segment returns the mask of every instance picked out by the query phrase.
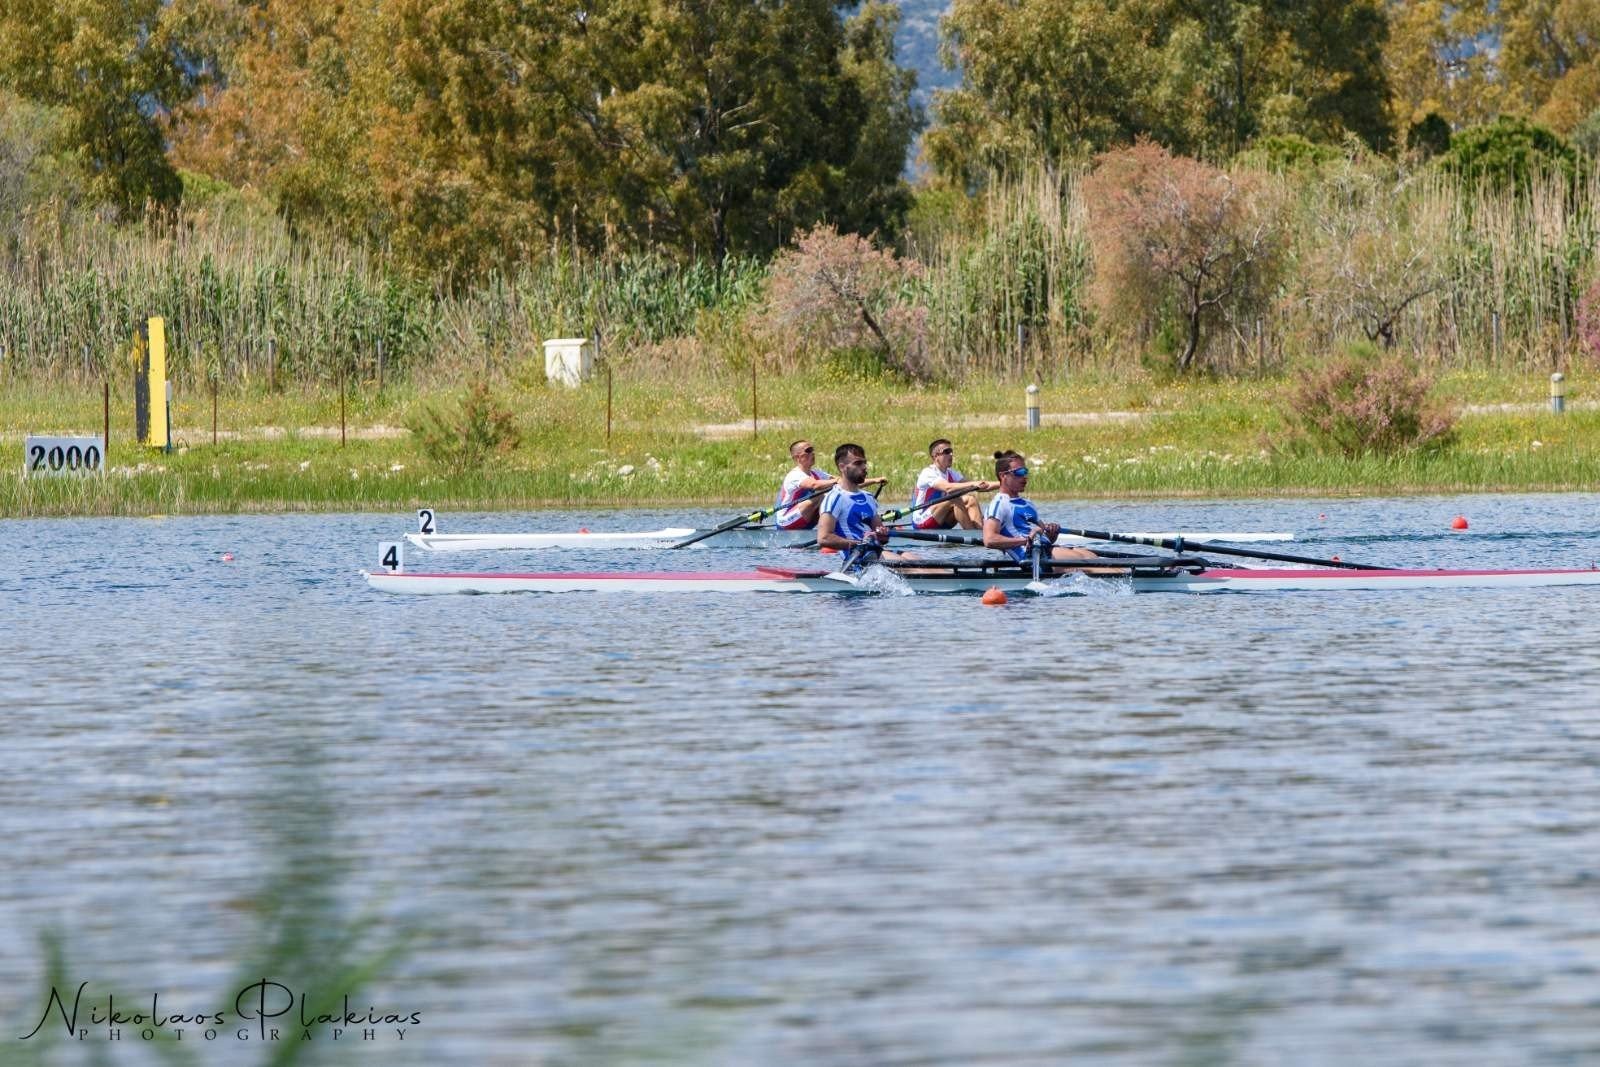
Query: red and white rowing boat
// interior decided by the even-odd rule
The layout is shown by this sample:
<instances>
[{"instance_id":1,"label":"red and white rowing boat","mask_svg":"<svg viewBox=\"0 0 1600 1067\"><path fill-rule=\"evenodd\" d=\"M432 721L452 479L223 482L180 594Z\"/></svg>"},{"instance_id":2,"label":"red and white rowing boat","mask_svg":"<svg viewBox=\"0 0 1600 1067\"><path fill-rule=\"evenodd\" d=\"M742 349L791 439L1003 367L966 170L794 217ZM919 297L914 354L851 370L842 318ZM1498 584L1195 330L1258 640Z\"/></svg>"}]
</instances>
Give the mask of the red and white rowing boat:
<instances>
[{"instance_id":1,"label":"red and white rowing boat","mask_svg":"<svg viewBox=\"0 0 1600 1067\"><path fill-rule=\"evenodd\" d=\"M1455 570L1392 569L1368 570L1302 568L1298 569L1178 568L1150 565L1133 566L1123 560L1124 569L1115 574L1093 575L1080 571L1048 583L1069 590L1059 583L1121 582L1136 593L1165 592L1185 593L1463 588L1513 588L1600 585L1600 569ZM818 592L845 593L881 590L882 585L838 572L758 566L746 571L708 572L536 572L468 573L396 571L362 571L371 587L384 592L416 594L543 592L707 593L714 592ZM894 577L912 592L945 593L980 592L995 587L1011 592L1041 591L1027 567L915 564L915 570L894 571Z\"/></svg>"}]
</instances>

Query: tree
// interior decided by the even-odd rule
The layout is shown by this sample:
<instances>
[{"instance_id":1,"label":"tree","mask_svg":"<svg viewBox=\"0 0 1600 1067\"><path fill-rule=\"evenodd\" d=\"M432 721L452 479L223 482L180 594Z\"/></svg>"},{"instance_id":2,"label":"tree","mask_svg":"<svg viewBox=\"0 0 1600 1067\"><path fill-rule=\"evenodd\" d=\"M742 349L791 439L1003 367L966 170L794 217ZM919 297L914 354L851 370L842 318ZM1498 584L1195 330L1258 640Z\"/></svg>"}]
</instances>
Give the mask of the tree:
<instances>
[{"instance_id":1,"label":"tree","mask_svg":"<svg viewBox=\"0 0 1600 1067\"><path fill-rule=\"evenodd\" d=\"M1383 52L1383 65L1390 90L1389 108L1396 127L1403 130L1435 113L1460 126L1492 120L1499 112L1504 91L1491 46L1499 30L1487 0L1388 0L1389 33Z\"/></svg>"},{"instance_id":2,"label":"tree","mask_svg":"<svg viewBox=\"0 0 1600 1067\"><path fill-rule=\"evenodd\" d=\"M214 13L213 0L70 0L10 0L0 8L0 88L10 88L26 98L59 108L66 117L56 148L73 153L87 176L90 196L112 205L123 218L141 214L147 205L174 206L181 197L181 182L166 157L163 124L168 115L197 92L215 72L212 64L192 46L197 31Z\"/></svg>"},{"instance_id":3,"label":"tree","mask_svg":"<svg viewBox=\"0 0 1600 1067\"><path fill-rule=\"evenodd\" d=\"M1263 0L955 0L944 23L946 61L962 65L967 87L935 97L935 125L925 141L930 159L944 176L956 179L1037 155L1053 163L1147 137L1177 152L1216 158L1229 156L1259 134L1299 134L1317 142L1337 142L1351 132L1376 149L1390 141L1386 83L1381 58L1387 23L1379 0L1311 0L1291 5Z\"/></svg>"},{"instance_id":4,"label":"tree","mask_svg":"<svg viewBox=\"0 0 1600 1067\"><path fill-rule=\"evenodd\" d=\"M1422 221L1413 218L1407 203L1408 183L1393 168L1379 161L1346 165L1341 171L1326 175L1316 192L1319 200L1311 214L1317 221L1317 244L1308 257L1306 275L1312 284L1312 296L1337 331L1342 322L1353 322L1368 340L1388 349L1396 344L1398 318L1414 303L1444 288L1446 279L1438 260L1438 249L1447 244L1448 234L1429 232Z\"/></svg>"},{"instance_id":5,"label":"tree","mask_svg":"<svg viewBox=\"0 0 1600 1067\"><path fill-rule=\"evenodd\" d=\"M1155 307L1175 306L1184 327L1184 344L1175 364L1180 372L1188 370L1202 351L1207 322L1240 310L1264 295L1275 271L1279 224L1277 206L1264 186L1252 175L1230 175L1195 160L1173 155L1157 145L1144 141L1133 147L1101 154L1083 187L1089 214L1095 273L1091 294L1106 318L1127 324L1147 317Z\"/></svg>"},{"instance_id":6,"label":"tree","mask_svg":"<svg viewBox=\"0 0 1600 1067\"><path fill-rule=\"evenodd\" d=\"M893 63L894 10L874 1L846 24L829 0L609 0L577 8L554 0L393 0L372 11L300 0L266 0L237 54L236 75L222 96L192 118L183 158L268 184L287 213L339 223L354 219L357 230L386 241L421 270L463 280L556 243L666 246L683 255L769 252L799 229L825 219L858 232L893 231L909 200L899 169L919 119L909 100L914 78Z\"/></svg>"}]
</instances>

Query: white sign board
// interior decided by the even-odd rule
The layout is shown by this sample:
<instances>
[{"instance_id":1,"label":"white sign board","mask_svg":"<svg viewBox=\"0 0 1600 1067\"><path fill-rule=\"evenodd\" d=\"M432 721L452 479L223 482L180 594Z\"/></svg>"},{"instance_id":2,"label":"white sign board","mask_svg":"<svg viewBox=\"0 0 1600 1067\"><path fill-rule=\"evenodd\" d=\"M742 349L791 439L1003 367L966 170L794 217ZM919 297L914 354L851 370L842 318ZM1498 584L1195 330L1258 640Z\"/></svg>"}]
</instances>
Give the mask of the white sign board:
<instances>
[{"instance_id":1,"label":"white sign board","mask_svg":"<svg viewBox=\"0 0 1600 1067\"><path fill-rule=\"evenodd\" d=\"M103 472L105 459L105 441L103 436L77 437L31 436L24 437L24 472L26 476L46 475L68 473Z\"/></svg>"}]
</instances>

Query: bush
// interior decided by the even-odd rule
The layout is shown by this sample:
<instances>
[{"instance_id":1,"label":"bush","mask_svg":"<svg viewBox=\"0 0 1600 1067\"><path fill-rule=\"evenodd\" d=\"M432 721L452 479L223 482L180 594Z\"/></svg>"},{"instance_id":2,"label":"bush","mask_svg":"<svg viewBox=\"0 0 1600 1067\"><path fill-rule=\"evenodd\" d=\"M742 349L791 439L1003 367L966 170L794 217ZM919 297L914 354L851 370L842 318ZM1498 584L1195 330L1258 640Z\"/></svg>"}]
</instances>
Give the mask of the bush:
<instances>
[{"instance_id":1,"label":"bush","mask_svg":"<svg viewBox=\"0 0 1600 1067\"><path fill-rule=\"evenodd\" d=\"M1452 133L1449 123L1436 112L1430 112L1408 128L1406 135L1406 148L1425 160L1434 158L1450 150L1452 142Z\"/></svg>"},{"instance_id":2,"label":"bush","mask_svg":"<svg viewBox=\"0 0 1600 1067\"><path fill-rule=\"evenodd\" d=\"M1439 165L1447 172L1498 188L1526 189L1537 176L1558 173L1569 183L1576 181L1577 153L1570 144L1552 131L1519 118L1502 116L1492 123L1469 128L1454 136L1449 150L1438 157Z\"/></svg>"},{"instance_id":3,"label":"bush","mask_svg":"<svg viewBox=\"0 0 1600 1067\"><path fill-rule=\"evenodd\" d=\"M1569 139L1575 148L1593 158L1600 158L1600 108L1592 112L1570 131Z\"/></svg>"},{"instance_id":4,"label":"bush","mask_svg":"<svg viewBox=\"0 0 1600 1067\"><path fill-rule=\"evenodd\" d=\"M1325 164L1341 158L1339 150L1328 145L1314 143L1297 134L1275 134L1256 139L1245 149L1236 155L1235 162L1241 166L1262 168L1275 173L1312 171Z\"/></svg>"},{"instance_id":5,"label":"bush","mask_svg":"<svg viewBox=\"0 0 1600 1067\"><path fill-rule=\"evenodd\" d=\"M444 412L426 405L418 415L408 420L408 426L418 439L423 452L431 461L453 473L465 473L481 467L493 455L510 453L521 442L513 414L499 405L484 382L479 382L472 387L455 413Z\"/></svg>"},{"instance_id":6,"label":"bush","mask_svg":"<svg viewBox=\"0 0 1600 1067\"><path fill-rule=\"evenodd\" d=\"M925 380L929 375L923 353L927 313L919 301L920 265L878 248L859 235L841 234L827 226L819 226L799 236L794 247L781 252L772 262L766 300L760 312L757 329L790 353L860 348L875 351L885 367L910 380Z\"/></svg>"},{"instance_id":7,"label":"bush","mask_svg":"<svg viewBox=\"0 0 1600 1067\"><path fill-rule=\"evenodd\" d=\"M1283 413L1290 430L1285 445L1337 452L1350 457L1446 447L1453 440L1455 413L1431 397L1432 381L1408 360L1392 354L1380 356L1371 345L1354 345L1330 363L1301 375L1289 396Z\"/></svg>"},{"instance_id":8,"label":"bush","mask_svg":"<svg viewBox=\"0 0 1600 1067\"><path fill-rule=\"evenodd\" d=\"M1595 280L1578 299L1576 311L1576 331L1579 350L1591 361L1593 366L1600 366L1600 280Z\"/></svg>"}]
</instances>

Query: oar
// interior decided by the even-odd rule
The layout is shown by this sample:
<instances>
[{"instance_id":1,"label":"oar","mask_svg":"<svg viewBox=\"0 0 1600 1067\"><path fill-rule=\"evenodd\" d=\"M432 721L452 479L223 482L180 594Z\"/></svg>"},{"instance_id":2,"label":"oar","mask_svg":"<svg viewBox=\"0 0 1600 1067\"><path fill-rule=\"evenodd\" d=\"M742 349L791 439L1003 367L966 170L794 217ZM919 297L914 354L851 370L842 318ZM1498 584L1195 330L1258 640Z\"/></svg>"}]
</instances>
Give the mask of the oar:
<instances>
[{"instance_id":1,"label":"oar","mask_svg":"<svg viewBox=\"0 0 1600 1067\"><path fill-rule=\"evenodd\" d=\"M1325 567L1364 570L1389 570L1394 568L1339 560L1309 557L1261 550L1248 550L1207 542L1191 542L1181 538L1159 538L1062 527L1060 532L1092 540L1144 545L1164 548L1180 553L1192 551L1210 554L1228 555Z\"/></svg>"},{"instance_id":2,"label":"oar","mask_svg":"<svg viewBox=\"0 0 1600 1067\"><path fill-rule=\"evenodd\" d=\"M945 496L903 509L891 509L881 513L880 519L886 523L898 520L926 508L977 490L975 485L967 488L958 490ZM818 542L815 538L807 542L794 546L800 549L815 548ZM910 536L910 534L898 534L898 536Z\"/></svg>"},{"instance_id":3,"label":"oar","mask_svg":"<svg viewBox=\"0 0 1600 1067\"><path fill-rule=\"evenodd\" d=\"M919 530L894 527L889 530L892 537L926 542L972 546L981 546L981 538L971 533L949 531Z\"/></svg>"},{"instance_id":4,"label":"oar","mask_svg":"<svg viewBox=\"0 0 1600 1067\"><path fill-rule=\"evenodd\" d=\"M825 494L832 486L816 490L787 505L780 505L734 518L710 530L703 532L670 546L674 549L681 549L718 534L738 527L762 521L783 508L800 504Z\"/></svg>"}]
</instances>

